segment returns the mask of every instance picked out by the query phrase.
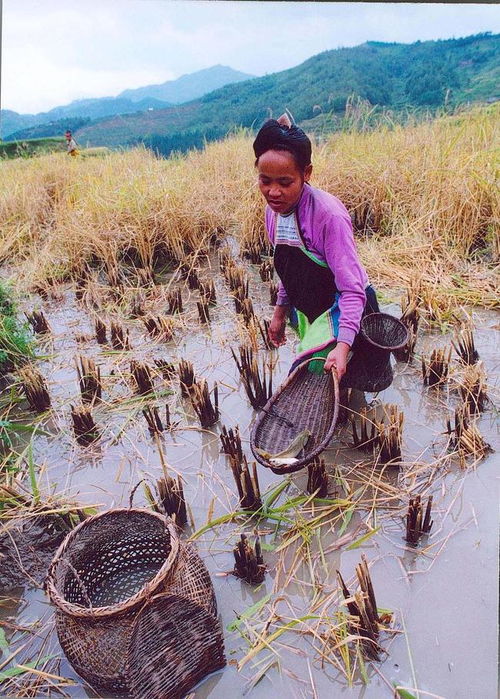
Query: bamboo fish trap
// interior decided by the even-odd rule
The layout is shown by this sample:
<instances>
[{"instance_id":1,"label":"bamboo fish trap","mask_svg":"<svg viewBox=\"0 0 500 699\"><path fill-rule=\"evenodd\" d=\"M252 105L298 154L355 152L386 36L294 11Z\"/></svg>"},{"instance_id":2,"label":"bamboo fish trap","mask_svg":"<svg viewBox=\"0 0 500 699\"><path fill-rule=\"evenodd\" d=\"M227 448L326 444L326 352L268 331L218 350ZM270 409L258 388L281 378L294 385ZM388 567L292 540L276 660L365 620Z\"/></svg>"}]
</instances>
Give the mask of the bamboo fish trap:
<instances>
[{"instance_id":1,"label":"bamboo fish trap","mask_svg":"<svg viewBox=\"0 0 500 699\"><path fill-rule=\"evenodd\" d=\"M56 553L49 569L47 589L51 602L56 608L56 628L61 646L74 669L99 692L127 694L132 697L158 697L181 698L207 674L224 666L223 638L217 618L216 602L209 574L193 546L180 540L175 525L170 518L146 510L131 508L113 510L88 518L68 535Z\"/></svg>"}]
</instances>

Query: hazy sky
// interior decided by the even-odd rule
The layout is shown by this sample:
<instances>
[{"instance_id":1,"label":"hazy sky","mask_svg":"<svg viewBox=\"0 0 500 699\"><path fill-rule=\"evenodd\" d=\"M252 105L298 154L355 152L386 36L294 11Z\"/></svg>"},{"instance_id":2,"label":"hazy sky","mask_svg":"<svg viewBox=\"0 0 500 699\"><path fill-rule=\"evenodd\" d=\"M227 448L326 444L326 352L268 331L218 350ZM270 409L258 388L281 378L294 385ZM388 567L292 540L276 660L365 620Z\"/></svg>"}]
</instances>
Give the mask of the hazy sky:
<instances>
[{"instance_id":1,"label":"hazy sky","mask_svg":"<svg viewBox=\"0 0 500 699\"><path fill-rule=\"evenodd\" d=\"M492 4L433 4L289 2L253 2L211 0L3 0L2 73L1 93L2 107L25 113L43 111L79 98L115 95L125 89L174 79L183 74L220 64L256 75L275 72L297 65L312 55L341 46L354 46L369 40L408 42L430 39L458 37L485 31L500 32L500 8Z\"/></svg>"}]
</instances>

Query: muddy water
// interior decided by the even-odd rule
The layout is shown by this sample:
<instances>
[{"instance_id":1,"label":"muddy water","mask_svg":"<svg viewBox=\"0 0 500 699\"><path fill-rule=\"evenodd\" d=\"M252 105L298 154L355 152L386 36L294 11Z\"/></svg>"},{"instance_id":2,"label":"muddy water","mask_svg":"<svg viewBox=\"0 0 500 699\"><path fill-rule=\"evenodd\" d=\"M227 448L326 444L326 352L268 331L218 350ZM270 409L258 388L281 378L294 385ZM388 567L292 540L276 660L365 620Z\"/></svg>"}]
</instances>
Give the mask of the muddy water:
<instances>
[{"instance_id":1,"label":"muddy water","mask_svg":"<svg viewBox=\"0 0 500 699\"><path fill-rule=\"evenodd\" d=\"M368 506L358 508L342 533L356 540L371 526L380 529L357 549L335 548L339 527L323 527L320 544L314 536L310 546L312 566L300 563L289 581L286 573L294 566L293 545L280 567L275 549L282 539L275 523L263 520L259 526L269 571L263 584L254 588L228 574L234 563L232 549L241 531L253 532L253 525L234 522L210 529L195 541L212 577L225 636L228 667L198 685L195 697L271 696L278 691L292 697L391 697L393 683L408 688L414 695L486 699L496 697L497 619L497 453L491 454L471 470L461 470L457 464L436 461L445 453L445 418L459 400L452 380L442 390L423 387L418 362L413 365L396 365L394 385L376 397L379 402L397 404L405 413L403 467L378 473L381 488L393 487L396 494L374 510ZM48 380L53 403L52 417L45 427L54 436L34 439L35 460L41 470L40 488L103 508L127 505L132 488L144 477L153 482L162 474L158 448L149 433L127 379L129 359L191 359L196 375L219 383L221 420L212 430L201 430L189 402L181 398L177 383L156 385L164 393L157 405L168 403L176 430L162 434L161 442L171 474L181 473L192 520L185 533L189 536L206 523L209 509L213 520L238 508L236 489L225 455L220 454L219 425L239 425L247 455L249 428L254 418L228 347L238 343L237 323L224 283L217 277L218 306L211 312L211 328L200 327L195 308L196 294L192 293L183 316L185 327L168 346L150 342L139 321L130 321L132 350L119 356L98 346L93 338L77 342L75 335L92 335L90 316L66 289L62 300L43 302L54 336L39 350L47 356L39 365ZM314 637L290 630L238 671L235 662L242 659L250 648L242 632L226 629L236 617L268 594L281 618L280 624L311 613L313 596L327 596L336 590L335 568L339 568L350 585L362 551L369 560L378 606L394 612L393 632L381 638L388 655L368 668L368 686L357 673L352 688L334 665L320 662ZM17 659L26 663L44 641L44 653L61 656L60 675L76 680L75 686L64 689L73 697L96 696L77 676L62 655L52 628L52 611L42 590L29 588L12 591L0 611L0 616L25 628L36 623L37 635ZM96 445L85 449L74 442L68 407L78 399L74 358L76 352L96 358L104 379L104 401L93 413L103 435ZM330 496L342 496L346 487L354 490L373 469L366 454L352 448L350 432L341 428L325 455L331 473ZM405 545L403 520L408 499L397 497L398 487L420 486L417 492L434 495L434 530L418 549ZM490 313L474 313L476 345L487 369L491 398L498 406L498 317ZM293 355L293 338L276 353L275 384L285 378ZM478 424L487 442L498 445L494 406L490 405ZM449 335L429 331L421 334L417 353L449 344ZM252 294L257 311L268 318L267 286L252 277ZM295 474L281 500L304 492L308 477L302 472ZM260 468L260 486L263 493L282 481L279 476ZM269 615L269 605L251 621L261 631ZM27 638L6 632L13 649ZM136 490L134 505L146 505L142 488ZM383 309L398 314L394 306ZM326 613L334 615L336 603Z\"/></svg>"}]
</instances>

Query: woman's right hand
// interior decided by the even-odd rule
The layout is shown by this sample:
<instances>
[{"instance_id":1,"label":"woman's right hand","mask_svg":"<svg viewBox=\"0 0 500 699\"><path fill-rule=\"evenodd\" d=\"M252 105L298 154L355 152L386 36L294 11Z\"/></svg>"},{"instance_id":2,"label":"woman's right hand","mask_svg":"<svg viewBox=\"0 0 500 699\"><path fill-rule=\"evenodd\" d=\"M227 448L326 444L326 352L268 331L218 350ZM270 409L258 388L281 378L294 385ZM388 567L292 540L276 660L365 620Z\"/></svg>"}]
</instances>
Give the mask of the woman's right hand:
<instances>
[{"instance_id":1,"label":"woman's right hand","mask_svg":"<svg viewBox=\"0 0 500 699\"><path fill-rule=\"evenodd\" d=\"M276 306L268 331L269 340L274 347L278 347L286 343L285 331L286 321L288 314L288 306Z\"/></svg>"}]
</instances>

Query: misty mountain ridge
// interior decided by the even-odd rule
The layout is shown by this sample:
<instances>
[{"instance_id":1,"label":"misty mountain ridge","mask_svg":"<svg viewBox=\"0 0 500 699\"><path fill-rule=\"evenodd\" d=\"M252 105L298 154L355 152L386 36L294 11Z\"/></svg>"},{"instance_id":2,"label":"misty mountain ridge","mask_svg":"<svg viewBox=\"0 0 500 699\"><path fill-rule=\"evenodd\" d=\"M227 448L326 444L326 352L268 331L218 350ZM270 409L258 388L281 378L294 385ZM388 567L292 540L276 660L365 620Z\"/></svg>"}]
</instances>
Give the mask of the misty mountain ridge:
<instances>
[{"instance_id":1,"label":"misty mountain ridge","mask_svg":"<svg viewBox=\"0 0 500 699\"><path fill-rule=\"evenodd\" d=\"M89 98L76 100L67 105L59 106L48 111L35 114L20 114L12 110L0 110L0 132L3 139L8 137L21 138L39 137L57 135L56 129L60 129L60 121L76 119L76 126L70 123L62 128L78 128L79 124L78 120L96 120L117 115L134 113L153 109L164 108L200 97L207 93L231 83L249 79L254 77L226 66L219 65L201 70L158 85L152 85L124 91L115 97ZM34 126L36 135L32 135L30 131Z\"/></svg>"},{"instance_id":2,"label":"misty mountain ridge","mask_svg":"<svg viewBox=\"0 0 500 699\"><path fill-rule=\"evenodd\" d=\"M196 99L225 85L232 84L254 78L255 76L234 70L229 67L218 64L209 68L181 76L175 80L133 89L127 89L120 93L118 97L126 98L136 103L145 98L154 98L174 104L178 104Z\"/></svg>"}]
</instances>

